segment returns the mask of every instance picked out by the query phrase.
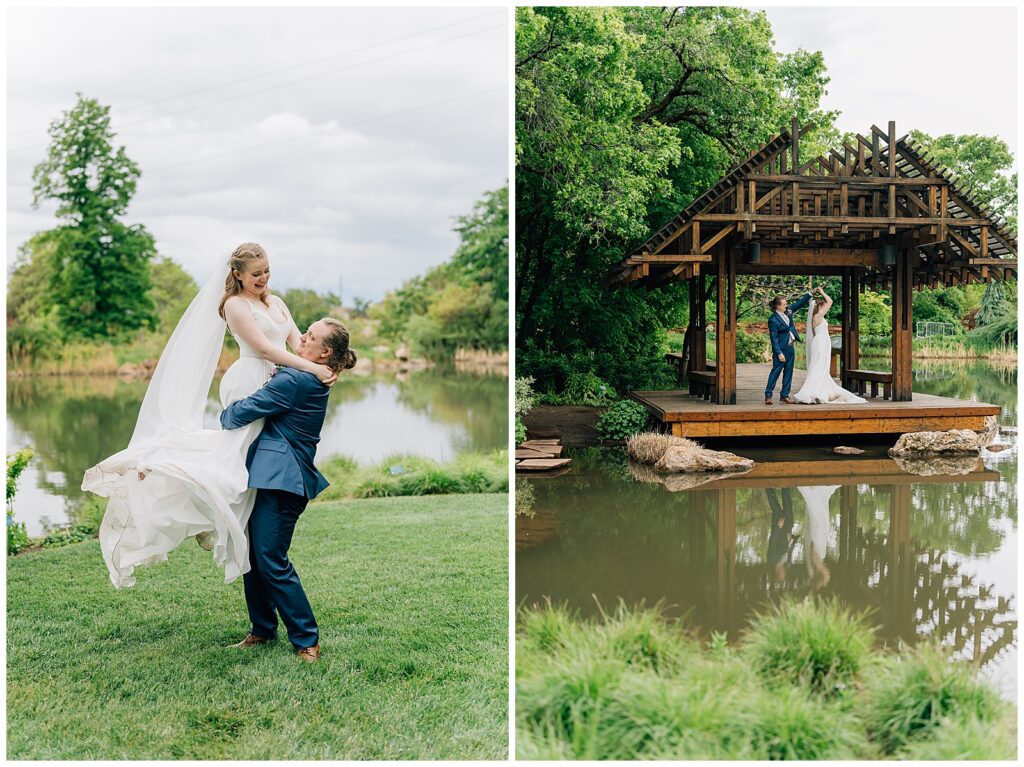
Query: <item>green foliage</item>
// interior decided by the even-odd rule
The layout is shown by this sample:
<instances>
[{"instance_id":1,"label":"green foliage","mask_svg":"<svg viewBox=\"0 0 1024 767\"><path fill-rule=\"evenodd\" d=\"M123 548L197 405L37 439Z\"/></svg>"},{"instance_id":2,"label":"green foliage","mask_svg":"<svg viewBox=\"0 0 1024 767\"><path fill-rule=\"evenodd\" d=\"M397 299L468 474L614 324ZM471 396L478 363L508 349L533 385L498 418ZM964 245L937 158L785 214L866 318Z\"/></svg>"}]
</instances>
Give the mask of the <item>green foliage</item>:
<instances>
[{"instance_id":1,"label":"green foliage","mask_svg":"<svg viewBox=\"0 0 1024 767\"><path fill-rule=\"evenodd\" d=\"M1015 723L1011 715L1007 715L995 722L985 721L975 716L953 717L940 721L928 739L911 742L895 756L899 759L911 761L1017 761L1017 737Z\"/></svg>"},{"instance_id":2,"label":"green foliage","mask_svg":"<svg viewBox=\"0 0 1024 767\"><path fill-rule=\"evenodd\" d=\"M114 148L108 108L79 94L77 104L49 127L51 142L46 158L33 169L35 206L43 200L56 201L59 226L46 233L49 282L48 302L56 307L64 336L104 339L156 324L150 295L150 262L155 255L155 242L142 225L128 226L118 219L126 213L141 171L127 156L124 147Z\"/></svg>"},{"instance_id":3,"label":"green foliage","mask_svg":"<svg viewBox=\"0 0 1024 767\"><path fill-rule=\"evenodd\" d=\"M993 281L987 284L981 299L978 311L975 317L976 325L981 326L992 324L1001 320L1011 309L1011 305L1007 300L1002 284Z\"/></svg>"},{"instance_id":4,"label":"green foliage","mask_svg":"<svg viewBox=\"0 0 1024 767\"><path fill-rule=\"evenodd\" d=\"M888 336L891 329L891 306L888 295L878 293L866 289L859 297L860 320L859 324L861 336Z\"/></svg>"},{"instance_id":5,"label":"green foliage","mask_svg":"<svg viewBox=\"0 0 1024 767\"><path fill-rule=\"evenodd\" d=\"M362 467L349 457L335 456L324 461L321 469L331 485L322 495L323 499L380 497L508 492L508 454L506 450L495 450L487 453L462 453L450 462L442 464L424 457L412 455L399 455L391 456L372 466Z\"/></svg>"},{"instance_id":6,"label":"green foliage","mask_svg":"<svg viewBox=\"0 0 1024 767\"><path fill-rule=\"evenodd\" d=\"M808 647L816 642L813 629L823 629L835 645L821 656L835 655L843 626L858 639L847 643L859 658L855 669L844 660L831 668L845 668L848 689L837 699L811 691L810 679L838 681L831 672L821 675L787 674L769 681L750 669L748 642L762 641L748 633L734 652L720 635L705 649L679 625L664 619L657 610L619 608L616 612L587 621L565 607L548 605L522 607L516 619L516 690L517 756L521 759L592 759L596 760L675 759L777 760L871 759L889 755L864 724L874 700L862 691L886 656L874 649L858 618L819 604L779 611L774 619L795 621L789 630L771 629L777 639ZM945 715L930 741L914 740L920 754L998 754L1015 755L1011 719L972 715L959 717ZM936 675L948 674L945 657L933 657L928 663ZM997 746L986 749L983 744L986 731L997 738ZM897 752L900 759L911 751Z\"/></svg>"},{"instance_id":7,"label":"green foliage","mask_svg":"<svg viewBox=\"0 0 1024 767\"><path fill-rule=\"evenodd\" d=\"M13 503L17 490L17 481L33 457L34 451L29 447L7 456L6 513L7 541L7 552L9 556L17 553L28 545L29 541L24 523L15 522L13 512Z\"/></svg>"},{"instance_id":8,"label":"green foliage","mask_svg":"<svg viewBox=\"0 0 1024 767\"><path fill-rule=\"evenodd\" d=\"M333 310L340 305L340 299L333 293L319 294L309 289L292 288L281 294L281 298L286 304L300 332L305 332L311 324L326 316L330 316Z\"/></svg>"},{"instance_id":9,"label":"green foliage","mask_svg":"<svg viewBox=\"0 0 1024 767\"><path fill-rule=\"evenodd\" d=\"M770 348L770 342L765 334L747 332L737 329L736 336L736 355L738 363L762 363L765 351Z\"/></svg>"},{"instance_id":10,"label":"green foliage","mask_svg":"<svg viewBox=\"0 0 1024 767\"><path fill-rule=\"evenodd\" d=\"M456 229L460 236L460 243L451 261L407 281L369 309L369 315L379 322L380 335L395 342L410 342L414 353L435 360L450 359L459 348L498 350L508 348L508 191L506 187L486 194L470 215L457 218Z\"/></svg>"},{"instance_id":11,"label":"green foliage","mask_svg":"<svg viewBox=\"0 0 1024 767\"><path fill-rule=\"evenodd\" d=\"M910 133L911 138L921 144L935 161L954 172L958 185L963 186L974 202L983 208L989 208L996 215L1007 219L1010 229L1015 232L1017 228L1017 173L1013 172L1014 158L1005 141L996 137L946 134L935 137L913 129Z\"/></svg>"},{"instance_id":12,"label":"green foliage","mask_svg":"<svg viewBox=\"0 0 1024 767\"><path fill-rule=\"evenodd\" d=\"M1005 705L996 692L978 680L973 669L964 663L952 661L945 650L930 644L924 644L900 660L887 663L875 671L868 680L865 720L873 739L878 742L884 753L892 753L910 742L930 738L945 718L970 719L974 718L989 724L1004 712Z\"/></svg>"},{"instance_id":13,"label":"green foliage","mask_svg":"<svg viewBox=\"0 0 1024 767\"><path fill-rule=\"evenodd\" d=\"M617 402L603 412L598 420L596 427L597 432L605 439L612 440L623 440L646 429L649 419L649 415L646 409L638 402L631 400L622 400Z\"/></svg>"},{"instance_id":14,"label":"green foliage","mask_svg":"<svg viewBox=\"0 0 1024 767\"><path fill-rule=\"evenodd\" d=\"M536 378L540 391L561 391L573 373L597 373L619 390L662 386L672 381L663 359L664 329L682 324L686 311L686 289L677 283L649 293L608 287L608 272L634 245L716 181L734 157L745 154L796 117L817 122L826 137L834 117L817 109L828 80L820 54L802 51L783 57L774 52L770 26L764 14L737 8L705 7L542 7L517 9L516 40L516 313L517 367Z\"/></svg>"},{"instance_id":15,"label":"green foliage","mask_svg":"<svg viewBox=\"0 0 1024 767\"><path fill-rule=\"evenodd\" d=\"M753 667L769 685L781 684L796 685L827 696L841 693L847 690L851 682L865 666L872 648L873 631L861 616L855 616L835 602L788 602L755 615L744 644L744 651Z\"/></svg>"},{"instance_id":16,"label":"green foliage","mask_svg":"<svg viewBox=\"0 0 1024 767\"><path fill-rule=\"evenodd\" d=\"M964 330L963 320L967 310L966 296L963 290L958 287L927 288L915 292L913 299L913 318L915 323L928 321L949 323L953 325L955 332L960 335Z\"/></svg>"},{"instance_id":17,"label":"green foliage","mask_svg":"<svg viewBox=\"0 0 1024 767\"><path fill-rule=\"evenodd\" d=\"M515 444L519 445L526 439L527 429L521 417L536 405L537 397L532 388L534 381L532 377L516 377L515 382L514 404L515 426Z\"/></svg>"}]
</instances>

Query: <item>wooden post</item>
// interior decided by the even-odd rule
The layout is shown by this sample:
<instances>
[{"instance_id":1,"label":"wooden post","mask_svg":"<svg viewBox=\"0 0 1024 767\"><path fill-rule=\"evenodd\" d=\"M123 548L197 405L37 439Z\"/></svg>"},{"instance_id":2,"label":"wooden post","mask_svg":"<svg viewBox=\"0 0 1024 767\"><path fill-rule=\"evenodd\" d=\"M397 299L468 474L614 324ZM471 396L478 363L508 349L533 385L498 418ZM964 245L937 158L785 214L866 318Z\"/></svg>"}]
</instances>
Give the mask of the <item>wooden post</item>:
<instances>
[{"instance_id":1,"label":"wooden post","mask_svg":"<svg viewBox=\"0 0 1024 767\"><path fill-rule=\"evenodd\" d=\"M892 485L890 489L890 506L889 547L890 559L888 591L891 595L889 603L898 626L902 624L900 634L904 635L907 630L913 635L913 605L914 581L912 577L913 567L913 555L910 547L911 485Z\"/></svg>"},{"instance_id":2,"label":"wooden post","mask_svg":"<svg viewBox=\"0 0 1024 767\"><path fill-rule=\"evenodd\" d=\"M735 571L736 539L737 534L736 521L737 508L736 497L736 490L732 489L716 490L717 499L715 540L716 544L718 626L727 630L732 627L732 617L736 598Z\"/></svg>"},{"instance_id":3,"label":"wooden post","mask_svg":"<svg viewBox=\"0 0 1024 767\"><path fill-rule=\"evenodd\" d=\"M718 246L717 250L716 327L716 386L713 401L719 404L736 404L736 317L735 302L736 260L733 248Z\"/></svg>"},{"instance_id":4,"label":"wooden post","mask_svg":"<svg viewBox=\"0 0 1024 767\"><path fill-rule=\"evenodd\" d=\"M912 401L912 339L913 335L912 306L912 259L910 251L902 248L897 255L897 262L893 269L892 296L892 401Z\"/></svg>"},{"instance_id":5,"label":"wooden post","mask_svg":"<svg viewBox=\"0 0 1024 767\"><path fill-rule=\"evenodd\" d=\"M839 538L839 562L850 568L857 556L856 542L857 538L857 485L843 485L840 489L840 515Z\"/></svg>"},{"instance_id":6,"label":"wooden post","mask_svg":"<svg viewBox=\"0 0 1024 767\"><path fill-rule=\"evenodd\" d=\"M840 365L840 380L843 388L848 388L847 372L851 367L849 360L850 343L849 332L850 325L852 282L851 277L851 268L845 267L842 274L841 299L841 342Z\"/></svg>"},{"instance_id":7,"label":"wooden post","mask_svg":"<svg viewBox=\"0 0 1024 767\"><path fill-rule=\"evenodd\" d=\"M795 116L791 123L791 136L792 158L792 166L794 174L798 174L800 166L799 153L799 121Z\"/></svg>"}]
</instances>

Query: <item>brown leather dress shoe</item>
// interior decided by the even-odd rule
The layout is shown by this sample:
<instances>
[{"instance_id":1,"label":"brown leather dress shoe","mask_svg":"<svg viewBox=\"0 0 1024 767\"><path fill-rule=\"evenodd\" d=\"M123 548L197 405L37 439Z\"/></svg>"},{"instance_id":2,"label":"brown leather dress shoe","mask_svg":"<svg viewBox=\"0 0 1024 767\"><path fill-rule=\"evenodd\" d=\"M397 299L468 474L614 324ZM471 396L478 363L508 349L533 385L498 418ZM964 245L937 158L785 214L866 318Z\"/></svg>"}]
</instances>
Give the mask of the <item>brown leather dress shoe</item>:
<instances>
[{"instance_id":1,"label":"brown leather dress shoe","mask_svg":"<svg viewBox=\"0 0 1024 767\"><path fill-rule=\"evenodd\" d=\"M773 404L772 400L768 398L766 398L764 404L769 406Z\"/></svg>"},{"instance_id":2,"label":"brown leather dress shoe","mask_svg":"<svg viewBox=\"0 0 1024 767\"><path fill-rule=\"evenodd\" d=\"M299 649L296 656L301 660L308 663L318 662L320 655L319 643L313 646Z\"/></svg>"},{"instance_id":3,"label":"brown leather dress shoe","mask_svg":"<svg viewBox=\"0 0 1024 767\"><path fill-rule=\"evenodd\" d=\"M243 640L235 644L228 646L235 648L247 648L271 642L272 639L264 637L260 637L253 634L249 633Z\"/></svg>"},{"instance_id":4,"label":"brown leather dress shoe","mask_svg":"<svg viewBox=\"0 0 1024 767\"><path fill-rule=\"evenodd\" d=\"M781 401L787 404L796 404L795 400L789 397L783 397L785 398L781 398Z\"/></svg>"}]
</instances>

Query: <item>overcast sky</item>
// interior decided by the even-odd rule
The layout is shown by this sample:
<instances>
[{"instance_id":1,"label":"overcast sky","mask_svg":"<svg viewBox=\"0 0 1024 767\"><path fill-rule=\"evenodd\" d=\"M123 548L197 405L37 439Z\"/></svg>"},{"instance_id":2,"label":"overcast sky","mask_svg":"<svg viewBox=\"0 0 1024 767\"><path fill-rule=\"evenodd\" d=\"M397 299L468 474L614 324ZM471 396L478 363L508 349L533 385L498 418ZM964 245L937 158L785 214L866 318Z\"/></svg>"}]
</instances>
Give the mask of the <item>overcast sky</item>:
<instances>
[{"instance_id":1,"label":"overcast sky","mask_svg":"<svg viewBox=\"0 0 1024 767\"><path fill-rule=\"evenodd\" d=\"M508 172L508 9L463 7L452 9L271 8L79 9L8 9L8 268L25 238L54 224L52 204L31 209L31 168L45 156L48 122L73 105L78 91L111 107L116 136L143 171L127 222L144 224L155 237L160 253L176 259L201 283L240 241L259 241L270 252L274 288L304 287L338 292L341 279L346 304L355 296L377 299L407 278L449 258L458 242L451 217L467 213L483 192L503 186Z\"/></svg>"},{"instance_id":2,"label":"overcast sky","mask_svg":"<svg viewBox=\"0 0 1024 767\"><path fill-rule=\"evenodd\" d=\"M1016 8L892 7L864 7L852 8L769 7L765 9L775 35L777 51L790 52L800 48L822 51L831 81L823 106L841 111L838 128L867 135L872 123L885 130L888 120L895 120L898 136L916 128L935 136L946 133L991 135L1001 137L1017 157L1017 12Z\"/></svg>"}]
</instances>

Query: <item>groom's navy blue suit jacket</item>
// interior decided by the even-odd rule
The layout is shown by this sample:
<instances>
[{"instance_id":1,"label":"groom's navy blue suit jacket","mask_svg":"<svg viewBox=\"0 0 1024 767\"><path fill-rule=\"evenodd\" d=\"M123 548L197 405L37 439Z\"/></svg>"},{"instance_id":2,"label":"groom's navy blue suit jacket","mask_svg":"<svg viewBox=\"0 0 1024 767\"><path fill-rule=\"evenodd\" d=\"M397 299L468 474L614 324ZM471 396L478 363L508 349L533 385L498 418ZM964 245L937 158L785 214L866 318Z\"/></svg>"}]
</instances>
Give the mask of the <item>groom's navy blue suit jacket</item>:
<instances>
[{"instance_id":1,"label":"groom's navy blue suit jacket","mask_svg":"<svg viewBox=\"0 0 1024 767\"><path fill-rule=\"evenodd\" d=\"M787 336L791 327L796 341L800 341L800 337L793 319L792 313L806 307L812 296L810 292L788 305L786 312L789 320L788 327L777 311L773 311L768 321L769 332L773 353L773 359L784 353L784 349L788 346Z\"/></svg>"},{"instance_id":2,"label":"groom's navy blue suit jacket","mask_svg":"<svg viewBox=\"0 0 1024 767\"><path fill-rule=\"evenodd\" d=\"M250 396L231 404L221 413L220 422L224 429L239 428L261 418L267 418L263 430L250 447L246 463L249 473L248 487L254 488L286 491L312 499L330 485L313 464L325 417L330 388L321 383L316 375L284 366L259 390Z\"/></svg>"}]
</instances>

